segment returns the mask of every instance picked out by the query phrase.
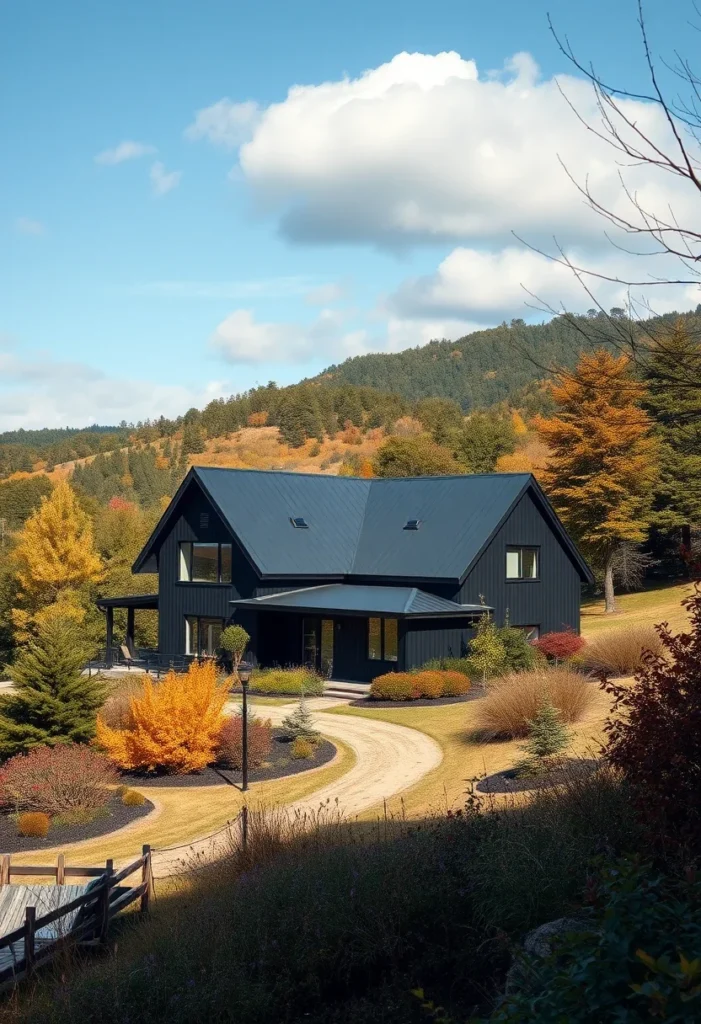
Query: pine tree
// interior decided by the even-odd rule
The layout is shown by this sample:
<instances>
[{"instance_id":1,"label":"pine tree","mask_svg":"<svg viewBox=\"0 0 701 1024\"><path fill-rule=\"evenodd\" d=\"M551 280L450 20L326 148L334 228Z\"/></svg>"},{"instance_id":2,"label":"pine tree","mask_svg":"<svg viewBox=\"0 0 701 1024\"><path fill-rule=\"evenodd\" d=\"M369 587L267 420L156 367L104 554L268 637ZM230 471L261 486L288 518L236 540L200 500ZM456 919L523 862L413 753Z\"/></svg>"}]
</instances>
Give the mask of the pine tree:
<instances>
[{"instance_id":1,"label":"pine tree","mask_svg":"<svg viewBox=\"0 0 701 1024\"><path fill-rule=\"evenodd\" d=\"M655 490L654 521L661 529L682 528L683 540L688 545L691 525L701 525L701 399L697 390L679 382L679 367L684 367L684 376L694 375L701 380L701 347L690 335L684 321L680 318L651 345L645 376L648 391L644 404L655 420L657 434L661 443L660 476Z\"/></svg>"},{"instance_id":2,"label":"pine tree","mask_svg":"<svg viewBox=\"0 0 701 1024\"><path fill-rule=\"evenodd\" d=\"M53 745L66 742L88 742L94 737L97 711L104 701L106 687L98 678L82 675L81 670L88 654L80 624L57 613L44 618L38 626L37 634L20 652L11 670L15 689L0 702L0 755L3 759L42 744Z\"/></svg>"},{"instance_id":3,"label":"pine tree","mask_svg":"<svg viewBox=\"0 0 701 1024\"><path fill-rule=\"evenodd\" d=\"M546 492L566 526L595 566L603 570L606 612L615 612L613 581L614 556L624 541L642 542L651 521L653 489L658 475L659 445L653 434L653 423L641 406L645 393L644 384L631 378L627 356L617 358L601 350L581 357L575 374L550 387L559 410L553 419L535 418L537 429L552 451L543 479Z\"/></svg>"},{"instance_id":4,"label":"pine tree","mask_svg":"<svg viewBox=\"0 0 701 1024\"><path fill-rule=\"evenodd\" d=\"M530 731L527 742L520 747L528 756L517 764L517 774L523 775L538 774L552 766L554 758L564 750L569 741L568 731L563 724L559 713L548 696L542 699L533 721L529 722Z\"/></svg>"},{"instance_id":5,"label":"pine tree","mask_svg":"<svg viewBox=\"0 0 701 1024\"><path fill-rule=\"evenodd\" d=\"M320 738L319 732L314 729L312 716L307 704L304 694L302 694L299 703L293 712L284 718L281 727L284 738L291 741L300 737L314 743L318 742Z\"/></svg>"},{"instance_id":6,"label":"pine tree","mask_svg":"<svg viewBox=\"0 0 701 1024\"><path fill-rule=\"evenodd\" d=\"M182 453L187 454L199 454L205 451L206 443L205 435L201 426L197 423L187 423L183 429L183 437L181 449Z\"/></svg>"}]
</instances>

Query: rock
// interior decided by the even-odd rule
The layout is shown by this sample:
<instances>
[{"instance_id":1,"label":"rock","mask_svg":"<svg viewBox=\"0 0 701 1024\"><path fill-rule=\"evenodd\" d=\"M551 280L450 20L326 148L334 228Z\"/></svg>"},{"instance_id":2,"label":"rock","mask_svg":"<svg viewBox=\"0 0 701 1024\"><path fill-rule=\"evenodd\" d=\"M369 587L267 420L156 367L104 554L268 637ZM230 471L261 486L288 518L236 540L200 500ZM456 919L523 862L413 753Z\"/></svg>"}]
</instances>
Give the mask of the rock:
<instances>
[{"instance_id":1,"label":"rock","mask_svg":"<svg viewBox=\"0 0 701 1024\"><path fill-rule=\"evenodd\" d=\"M568 933L581 930L586 927L586 923L581 919L573 917L563 917L546 923L528 932L523 943L523 954L515 958L506 976L505 991L505 996L521 991L528 987L536 972L534 966L529 962L528 957L544 958L548 957L552 951L553 940Z\"/></svg>"}]
</instances>

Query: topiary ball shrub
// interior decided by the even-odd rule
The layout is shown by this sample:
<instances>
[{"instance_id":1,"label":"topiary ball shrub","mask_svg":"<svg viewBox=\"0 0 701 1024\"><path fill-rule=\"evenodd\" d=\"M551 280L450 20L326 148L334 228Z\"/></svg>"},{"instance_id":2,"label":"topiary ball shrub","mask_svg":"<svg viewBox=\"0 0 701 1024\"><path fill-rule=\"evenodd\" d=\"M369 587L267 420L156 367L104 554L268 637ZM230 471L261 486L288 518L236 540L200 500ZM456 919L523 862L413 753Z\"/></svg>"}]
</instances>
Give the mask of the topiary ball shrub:
<instances>
[{"instance_id":1,"label":"topiary ball shrub","mask_svg":"<svg viewBox=\"0 0 701 1024\"><path fill-rule=\"evenodd\" d=\"M291 755L293 759L308 759L314 756L314 747L312 743L302 737L297 737L292 743L290 749Z\"/></svg>"},{"instance_id":2,"label":"topiary ball shrub","mask_svg":"<svg viewBox=\"0 0 701 1024\"><path fill-rule=\"evenodd\" d=\"M243 720L241 715L235 714L226 719L220 732L216 750L217 763L235 769L241 769L243 762ZM270 719L265 721L249 716L247 733L248 743L248 759L250 767L258 767L269 757L272 743L272 729Z\"/></svg>"},{"instance_id":3,"label":"topiary ball shrub","mask_svg":"<svg viewBox=\"0 0 701 1024\"><path fill-rule=\"evenodd\" d=\"M443 682L443 695L447 697L457 696L461 696L467 693L471 687L471 682L468 676L462 671L443 671L441 674Z\"/></svg>"},{"instance_id":4,"label":"topiary ball shrub","mask_svg":"<svg viewBox=\"0 0 701 1024\"><path fill-rule=\"evenodd\" d=\"M124 806L143 806L146 802L146 797L139 791L132 789L128 789L122 796L121 801Z\"/></svg>"},{"instance_id":5,"label":"topiary ball shrub","mask_svg":"<svg viewBox=\"0 0 701 1024\"><path fill-rule=\"evenodd\" d=\"M390 672L377 677L372 681L370 689L370 698L377 700L403 701L417 699L420 695L417 679L417 675L403 672Z\"/></svg>"},{"instance_id":6,"label":"topiary ball shrub","mask_svg":"<svg viewBox=\"0 0 701 1024\"><path fill-rule=\"evenodd\" d=\"M33 811L35 812L24 812L19 815L17 821L18 832L20 836L26 837L45 838L49 832L51 821L49 815L43 812Z\"/></svg>"}]
</instances>

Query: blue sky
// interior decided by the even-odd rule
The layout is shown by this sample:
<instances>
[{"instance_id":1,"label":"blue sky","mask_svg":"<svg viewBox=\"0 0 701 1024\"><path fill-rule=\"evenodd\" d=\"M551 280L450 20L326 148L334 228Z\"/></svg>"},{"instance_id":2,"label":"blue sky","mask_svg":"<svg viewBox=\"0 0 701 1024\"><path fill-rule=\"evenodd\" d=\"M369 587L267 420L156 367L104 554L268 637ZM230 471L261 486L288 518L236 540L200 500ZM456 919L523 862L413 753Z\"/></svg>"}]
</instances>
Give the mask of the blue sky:
<instances>
[{"instance_id":1,"label":"blue sky","mask_svg":"<svg viewBox=\"0 0 701 1024\"><path fill-rule=\"evenodd\" d=\"M565 151L569 166L584 166L591 149L552 83L552 76L572 72L548 33L546 11L601 73L634 88L644 85L633 2L574 4L569 0L528 0L328 3L214 2L27 0L4 4L0 16L0 68L3 187L0 191L0 429L102 422L184 412L187 407L273 379L288 383L356 352L397 349L443 335L449 337L517 315L536 318L520 285L532 281L551 301L584 308L567 281L533 264L509 234L513 227L538 243L554 235L605 266L612 257L601 241L603 225L585 222L575 189L565 189L556 154ZM668 53L685 38L687 10L680 0L678 20L669 22L669 4L649 0L648 18L657 49ZM547 151L556 195L551 202L540 150ZM610 153L602 188L612 188L616 162ZM301 99L287 96L296 84L308 87ZM401 53L426 55L402 64ZM680 308L693 304L690 296L674 300ZM575 99L589 103L575 81Z\"/></svg>"}]
</instances>

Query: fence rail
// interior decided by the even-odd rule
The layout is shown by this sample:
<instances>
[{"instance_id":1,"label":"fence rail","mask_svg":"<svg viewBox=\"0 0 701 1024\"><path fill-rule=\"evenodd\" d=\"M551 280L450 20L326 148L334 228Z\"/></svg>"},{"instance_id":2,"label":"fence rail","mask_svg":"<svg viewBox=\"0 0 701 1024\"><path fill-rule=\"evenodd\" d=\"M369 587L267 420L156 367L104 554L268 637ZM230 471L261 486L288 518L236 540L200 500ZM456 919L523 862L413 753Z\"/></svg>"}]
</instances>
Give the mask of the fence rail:
<instances>
[{"instance_id":1,"label":"fence rail","mask_svg":"<svg viewBox=\"0 0 701 1024\"><path fill-rule=\"evenodd\" d=\"M29 866L12 864L10 855L3 855L0 867L0 888L10 885L13 877L53 877L58 887L65 885L65 878L89 878L93 880L84 893L38 917L36 905L24 907L24 924L0 938L0 991L12 986L33 971L38 965L52 958L62 946L79 941L91 944L105 943L110 921L123 909L139 899L142 914L148 910L153 884L151 847L144 845L141 856L118 872L114 872L112 860L108 860L104 868L66 866L64 854L59 855L56 866ZM135 885L125 886L120 884L138 872L141 880ZM47 935L46 931L53 927L53 932Z\"/></svg>"}]
</instances>

